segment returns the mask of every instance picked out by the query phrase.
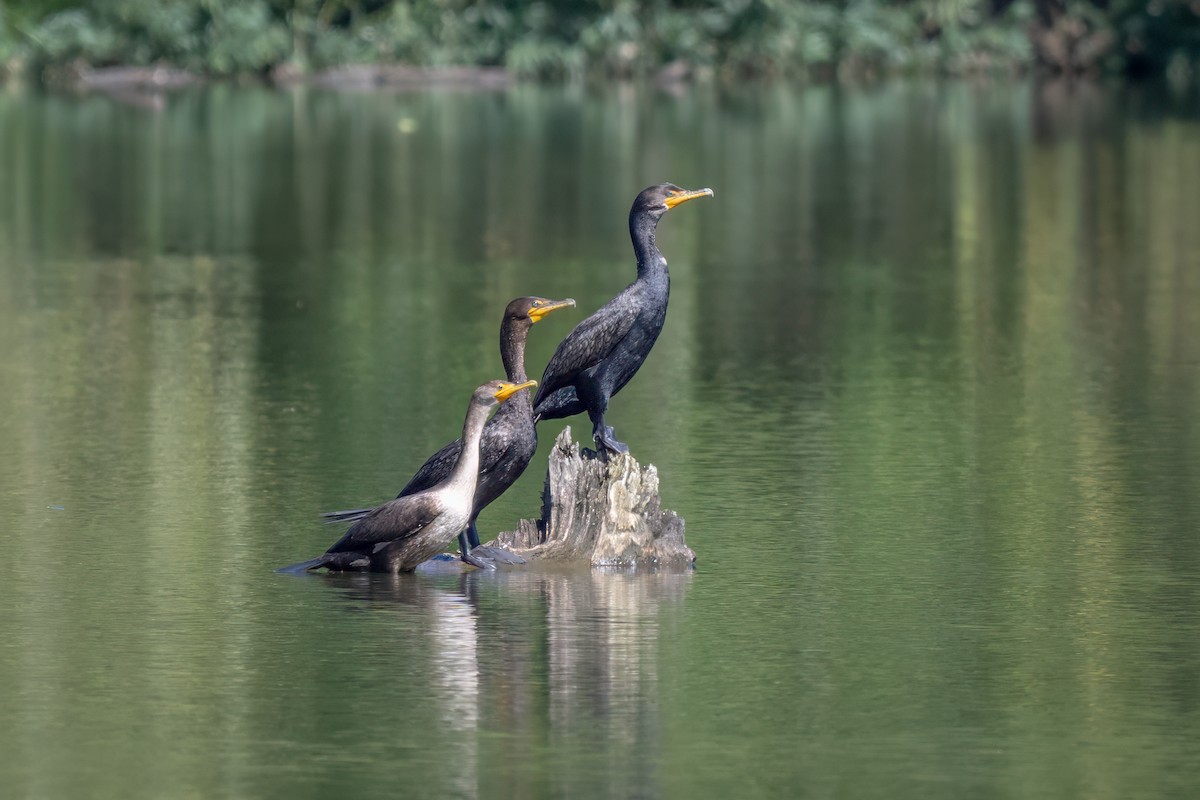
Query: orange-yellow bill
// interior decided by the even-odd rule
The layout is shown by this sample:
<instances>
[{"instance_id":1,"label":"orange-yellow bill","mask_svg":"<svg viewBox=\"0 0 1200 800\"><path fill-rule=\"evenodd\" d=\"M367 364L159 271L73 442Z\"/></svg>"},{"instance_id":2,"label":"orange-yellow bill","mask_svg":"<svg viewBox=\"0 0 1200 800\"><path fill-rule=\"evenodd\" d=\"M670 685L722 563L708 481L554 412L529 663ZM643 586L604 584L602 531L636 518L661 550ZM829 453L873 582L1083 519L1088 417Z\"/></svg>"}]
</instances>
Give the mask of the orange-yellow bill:
<instances>
[{"instance_id":1,"label":"orange-yellow bill","mask_svg":"<svg viewBox=\"0 0 1200 800\"><path fill-rule=\"evenodd\" d=\"M521 384L507 383L502 383L501 387L494 395L499 402L504 402L517 392L527 388L537 387L537 381L533 380L529 380Z\"/></svg>"},{"instance_id":2,"label":"orange-yellow bill","mask_svg":"<svg viewBox=\"0 0 1200 800\"><path fill-rule=\"evenodd\" d=\"M669 209L695 198L702 197L710 197L714 196L713 190L709 188L705 188L697 190L685 190L669 195L663 202Z\"/></svg>"},{"instance_id":3,"label":"orange-yellow bill","mask_svg":"<svg viewBox=\"0 0 1200 800\"><path fill-rule=\"evenodd\" d=\"M556 301L550 300L538 300L533 307L529 310L528 315L533 322L538 322L541 318L550 313L561 308L574 307L576 304L573 299L568 299Z\"/></svg>"}]
</instances>

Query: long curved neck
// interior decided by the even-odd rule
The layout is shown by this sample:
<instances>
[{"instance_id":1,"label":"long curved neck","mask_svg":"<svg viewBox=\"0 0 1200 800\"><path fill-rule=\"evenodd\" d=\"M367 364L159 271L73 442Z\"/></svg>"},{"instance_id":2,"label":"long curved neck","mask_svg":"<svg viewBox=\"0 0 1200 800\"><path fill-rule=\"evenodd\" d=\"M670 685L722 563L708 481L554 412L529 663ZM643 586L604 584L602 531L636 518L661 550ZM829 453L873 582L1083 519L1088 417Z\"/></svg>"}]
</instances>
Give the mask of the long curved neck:
<instances>
[{"instance_id":1,"label":"long curved neck","mask_svg":"<svg viewBox=\"0 0 1200 800\"><path fill-rule=\"evenodd\" d=\"M637 260L638 279L646 278L665 277L667 273L666 261L657 247L656 238L657 219L646 213L631 212L629 220L630 233Z\"/></svg>"},{"instance_id":2,"label":"long curved neck","mask_svg":"<svg viewBox=\"0 0 1200 800\"><path fill-rule=\"evenodd\" d=\"M532 323L506 320L501 328L500 345L502 360L508 381L512 383L525 383L528 379L525 366L525 350L527 335ZM508 417L513 414L518 414L523 411L532 415L532 391L521 391L505 402L497 413Z\"/></svg>"},{"instance_id":3,"label":"long curved neck","mask_svg":"<svg viewBox=\"0 0 1200 800\"><path fill-rule=\"evenodd\" d=\"M462 446L458 460L447 481L448 484L454 485L469 484L472 494L477 480L480 460L480 442L483 429L487 419L489 407L473 401L468 409L462 433Z\"/></svg>"},{"instance_id":4,"label":"long curved neck","mask_svg":"<svg viewBox=\"0 0 1200 800\"><path fill-rule=\"evenodd\" d=\"M514 383L522 383L528 380L526 373L524 357L528 330L529 326L506 319L501 329L500 336L500 348L502 360L508 381Z\"/></svg>"}]
</instances>

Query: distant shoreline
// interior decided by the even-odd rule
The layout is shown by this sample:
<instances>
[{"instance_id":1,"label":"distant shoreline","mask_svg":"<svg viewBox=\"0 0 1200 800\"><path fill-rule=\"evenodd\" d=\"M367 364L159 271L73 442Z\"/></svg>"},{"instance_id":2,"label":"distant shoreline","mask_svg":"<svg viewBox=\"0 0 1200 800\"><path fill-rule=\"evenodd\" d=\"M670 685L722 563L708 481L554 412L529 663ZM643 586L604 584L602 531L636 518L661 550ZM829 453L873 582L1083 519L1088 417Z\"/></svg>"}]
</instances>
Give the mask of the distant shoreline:
<instances>
[{"instance_id":1,"label":"distant shoreline","mask_svg":"<svg viewBox=\"0 0 1200 800\"><path fill-rule=\"evenodd\" d=\"M79 92L100 92L122 97L137 105L157 105L155 98L172 91L199 86L240 85L283 89L306 87L348 92L381 90L404 91L439 89L494 91L525 85L569 84L575 81L548 81L524 77L509 68L488 66L417 66L406 64L351 64L303 72L288 63L265 73L250 75L213 75L166 65L93 67L80 63L51 67L33 76L20 69L0 72L0 86L10 83ZM904 77L926 77L932 79L1013 79L1037 73L1014 65L1008 69L958 73L871 71L811 71L808 77L769 75L745 76L738 83L764 84L783 83L814 85L837 83L868 86L882 80ZM606 79L609 83L651 85L673 91L695 85L726 84L729 76L677 60L648 75Z\"/></svg>"},{"instance_id":2,"label":"distant shoreline","mask_svg":"<svg viewBox=\"0 0 1200 800\"><path fill-rule=\"evenodd\" d=\"M343 66L307 73L280 68L261 78L264 85L272 85L283 88L300 85L349 91L392 88L409 89L440 87L490 89L506 88L517 83L519 79L504 68L463 66L443 67L417 67L400 64L364 64ZM161 65L147 67L117 66L94 68L81 65L73 65L52 72L44 82L62 88L115 92L159 92L212 83L225 83L231 80L226 77L215 77L192 71Z\"/></svg>"}]
</instances>

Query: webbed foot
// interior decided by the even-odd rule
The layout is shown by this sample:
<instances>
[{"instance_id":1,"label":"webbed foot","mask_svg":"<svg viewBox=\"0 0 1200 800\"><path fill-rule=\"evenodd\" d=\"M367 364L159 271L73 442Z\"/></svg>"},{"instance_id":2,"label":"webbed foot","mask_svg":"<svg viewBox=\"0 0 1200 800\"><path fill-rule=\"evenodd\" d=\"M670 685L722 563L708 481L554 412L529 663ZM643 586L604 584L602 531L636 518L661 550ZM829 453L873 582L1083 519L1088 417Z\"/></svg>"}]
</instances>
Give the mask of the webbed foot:
<instances>
[{"instance_id":1,"label":"webbed foot","mask_svg":"<svg viewBox=\"0 0 1200 800\"><path fill-rule=\"evenodd\" d=\"M604 426L593 431L593 436L598 448L610 453L619 454L629 453L629 446L616 439L613 427L605 424Z\"/></svg>"},{"instance_id":2,"label":"webbed foot","mask_svg":"<svg viewBox=\"0 0 1200 800\"><path fill-rule=\"evenodd\" d=\"M514 553L499 547L486 546L482 546L473 547L470 552L472 556L489 561L493 564L518 565L526 563L525 559Z\"/></svg>"},{"instance_id":3,"label":"webbed foot","mask_svg":"<svg viewBox=\"0 0 1200 800\"><path fill-rule=\"evenodd\" d=\"M473 549L464 551L459 555L464 563L482 570L496 570L495 564L487 558L477 556L475 551L482 548Z\"/></svg>"}]
</instances>

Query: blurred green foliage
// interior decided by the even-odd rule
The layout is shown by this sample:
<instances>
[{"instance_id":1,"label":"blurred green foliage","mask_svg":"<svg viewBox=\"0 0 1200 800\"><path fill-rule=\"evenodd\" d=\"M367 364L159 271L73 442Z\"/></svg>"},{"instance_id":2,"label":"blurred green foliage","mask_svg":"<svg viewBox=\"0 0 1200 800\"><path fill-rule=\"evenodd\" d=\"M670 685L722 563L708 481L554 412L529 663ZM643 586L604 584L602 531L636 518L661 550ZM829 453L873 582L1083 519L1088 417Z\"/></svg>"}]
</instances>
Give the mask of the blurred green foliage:
<instances>
[{"instance_id":1,"label":"blurred green foliage","mask_svg":"<svg viewBox=\"0 0 1200 800\"><path fill-rule=\"evenodd\" d=\"M883 0L540 0L94 0L0 0L0 63L26 64L36 71L55 65L167 64L214 75L263 73L282 65L302 71L355 63L503 66L524 77L561 78L595 74L622 76L652 74L666 67L683 75L696 70L719 74L794 75L869 75L886 71L962 72L1023 68L1037 63L1056 71L1192 72L1200 61L1200 0Z\"/></svg>"}]
</instances>

